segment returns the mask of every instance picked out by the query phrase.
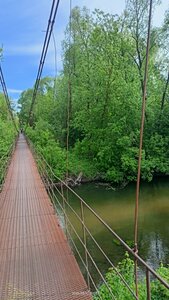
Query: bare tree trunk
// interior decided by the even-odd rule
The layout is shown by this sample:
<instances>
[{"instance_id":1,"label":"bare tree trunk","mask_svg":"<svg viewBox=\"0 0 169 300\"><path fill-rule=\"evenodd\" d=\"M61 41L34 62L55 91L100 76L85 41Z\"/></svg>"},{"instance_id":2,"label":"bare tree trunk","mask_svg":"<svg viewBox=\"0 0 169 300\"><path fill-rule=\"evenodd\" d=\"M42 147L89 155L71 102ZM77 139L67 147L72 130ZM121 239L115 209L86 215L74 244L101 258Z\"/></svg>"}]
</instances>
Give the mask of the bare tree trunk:
<instances>
[{"instance_id":1,"label":"bare tree trunk","mask_svg":"<svg viewBox=\"0 0 169 300\"><path fill-rule=\"evenodd\" d=\"M161 110L163 110L166 96L168 85L169 87L169 72L168 70L168 75L166 83L165 88L163 92L161 103Z\"/></svg>"}]
</instances>

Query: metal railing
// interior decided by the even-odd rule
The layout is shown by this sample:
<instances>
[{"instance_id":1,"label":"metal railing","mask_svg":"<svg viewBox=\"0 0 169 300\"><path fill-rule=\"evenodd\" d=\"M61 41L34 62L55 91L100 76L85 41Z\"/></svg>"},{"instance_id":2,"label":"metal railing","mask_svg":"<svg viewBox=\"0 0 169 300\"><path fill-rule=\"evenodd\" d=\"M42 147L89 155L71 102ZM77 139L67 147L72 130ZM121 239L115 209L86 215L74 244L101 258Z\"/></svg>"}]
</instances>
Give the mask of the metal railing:
<instances>
[{"instance_id":1,"label":"metal railing","mask_svg":"<svg viewBox=\"0 0 169 300\"><path fill-rule=\"evenodd\" d=\"M17 136L14 142L9 146L7 151L0 157L0 192L1 192L5 179L7 173L8 167L10 163L12 155L15 149L17 140L18 138L18 136Z\"/></svg>"},{"instance_id":2,"label":"metal railing","mask_svg":"<svg viewBox=\"0 0 169 300\"><path fill-rule=\"evenodd\" d=\"M143 281L143 276L145 279L146 299L151 300L151 286L155 279L165 288L169 290L169 284L158 274L130 247L123 240L81 197L69 186L62 180L55 175L51 167L42 155L36 151L30 141L28 141L38 166L40 174L49 195L58 215L61 215L62 221L64 217L64 227L68 240L75 250L86 273L86 279L89 290L95 290L95 293L99 299L104 299L94 278L93 274L90 270L92 264L95 271L100 277L100 282L104 284L110 296L110 299L117 299L115 291L114 292L106 279L104 272L98 267L94 257L95 255L93 249L91 252L91 243L92 243L112 269L119 278L125 290L126 288L131 295L131 299L141 299L136 294L135 283L136 281L134 269L133 272L133 285L130 284L116 266L111 257L107 254L105 249L99 243L96 238L92 233L92 229L90 229L87 223L86 216L89 214L99 222L110 235L112 242L115 238L124 250L124 251L129 253L130 257L139 264L142 268L144 275L140 276L142 278L137 278L137 282L139 280ZM77 211L73 206L69 200L71 194L79 203L79 210ZM71 217L72 213L76 221L74 225ZM81 233L79 232L81 227ZM83 256L82 253L82 248L83 250Z\"/></svg>"}]
</instances>

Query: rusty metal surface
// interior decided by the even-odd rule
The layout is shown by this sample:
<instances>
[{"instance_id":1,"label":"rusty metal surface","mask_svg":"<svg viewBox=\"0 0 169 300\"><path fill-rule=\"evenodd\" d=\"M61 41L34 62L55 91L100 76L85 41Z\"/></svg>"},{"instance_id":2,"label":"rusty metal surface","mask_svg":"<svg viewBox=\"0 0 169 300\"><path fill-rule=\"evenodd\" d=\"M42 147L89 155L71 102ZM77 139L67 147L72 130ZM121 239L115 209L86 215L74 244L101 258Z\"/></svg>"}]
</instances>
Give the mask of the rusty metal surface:
<instances>
[{"instance_id":1,"label":"rusty metal surface","mask_svg":"<svg viewBox=\"0 0 169 300\"><path fill-rule=\"evenodd\" d=\"M0 195L0 300L15 300L19 299L24 300L51 300L82 299L87 300L92 298L74 257L68 244L65 236L61 228L40 177L34 160L25 140L22 134L19 138L16 149L11 162L3 189Z\"/></svg>"}]
</instances>

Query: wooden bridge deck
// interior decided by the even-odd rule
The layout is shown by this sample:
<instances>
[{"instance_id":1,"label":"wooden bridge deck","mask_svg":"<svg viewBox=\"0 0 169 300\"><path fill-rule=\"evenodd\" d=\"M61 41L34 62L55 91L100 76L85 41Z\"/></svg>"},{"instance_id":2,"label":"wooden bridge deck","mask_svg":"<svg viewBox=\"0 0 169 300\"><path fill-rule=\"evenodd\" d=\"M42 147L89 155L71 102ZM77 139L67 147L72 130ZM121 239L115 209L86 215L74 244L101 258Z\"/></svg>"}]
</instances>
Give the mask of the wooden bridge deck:
<instances>
[{"instance_id":1,"label":"wooden bridge deck","mask_svg":"<svg viewBox=\"0 0 169 300\"><path fill-rule=\"evenodd\" d=\"M58 221L37 169L36 164L25 140L22 134L19 138L8 172L4 186L0 196L0 300L28 300L38 300L87 299L92 299L85 282L63 232L59 225Z\"/></svg>"}]
</instances>

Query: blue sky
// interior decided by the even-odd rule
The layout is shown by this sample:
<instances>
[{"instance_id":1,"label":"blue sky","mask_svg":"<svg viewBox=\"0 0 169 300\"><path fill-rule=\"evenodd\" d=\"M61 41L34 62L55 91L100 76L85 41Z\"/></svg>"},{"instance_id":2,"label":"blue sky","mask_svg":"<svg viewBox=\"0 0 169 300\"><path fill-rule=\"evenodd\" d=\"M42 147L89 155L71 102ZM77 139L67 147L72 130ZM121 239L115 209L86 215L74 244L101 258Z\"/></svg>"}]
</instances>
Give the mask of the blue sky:
<instances>
[{"instance_id":1,"label":"blue sky","mask_svg":"<svg viewBox=\"0 0 169 300\"><path fill-rule=\"evenodd\" d=\"M44 37L52 1L53 0L20 0L16 1L12 0L1 0L0 19L0 47L2 44L4 51L4 55L2 65L3 70L9 95L14 99L18 99L21 92L26 89L32 87L36 78ZM58 69L61 69L61 42L64 38L64 32L69 16L69 0L60 0L60 4L54 28L55 37L57 46L57 59ZM73 7L77 5L81 7L85 6L91 10L98 8L114 14L120 14L123 10L125 6L125 0L72 0ZM53 42L51 41L43 73L43 75L54 76L55 72L55 63ZM154 16L154 24L157 26L161 24L164 18L164 12L169 6L168 0L162 0L162 2Z\"/></svg>"}]
</instances>

